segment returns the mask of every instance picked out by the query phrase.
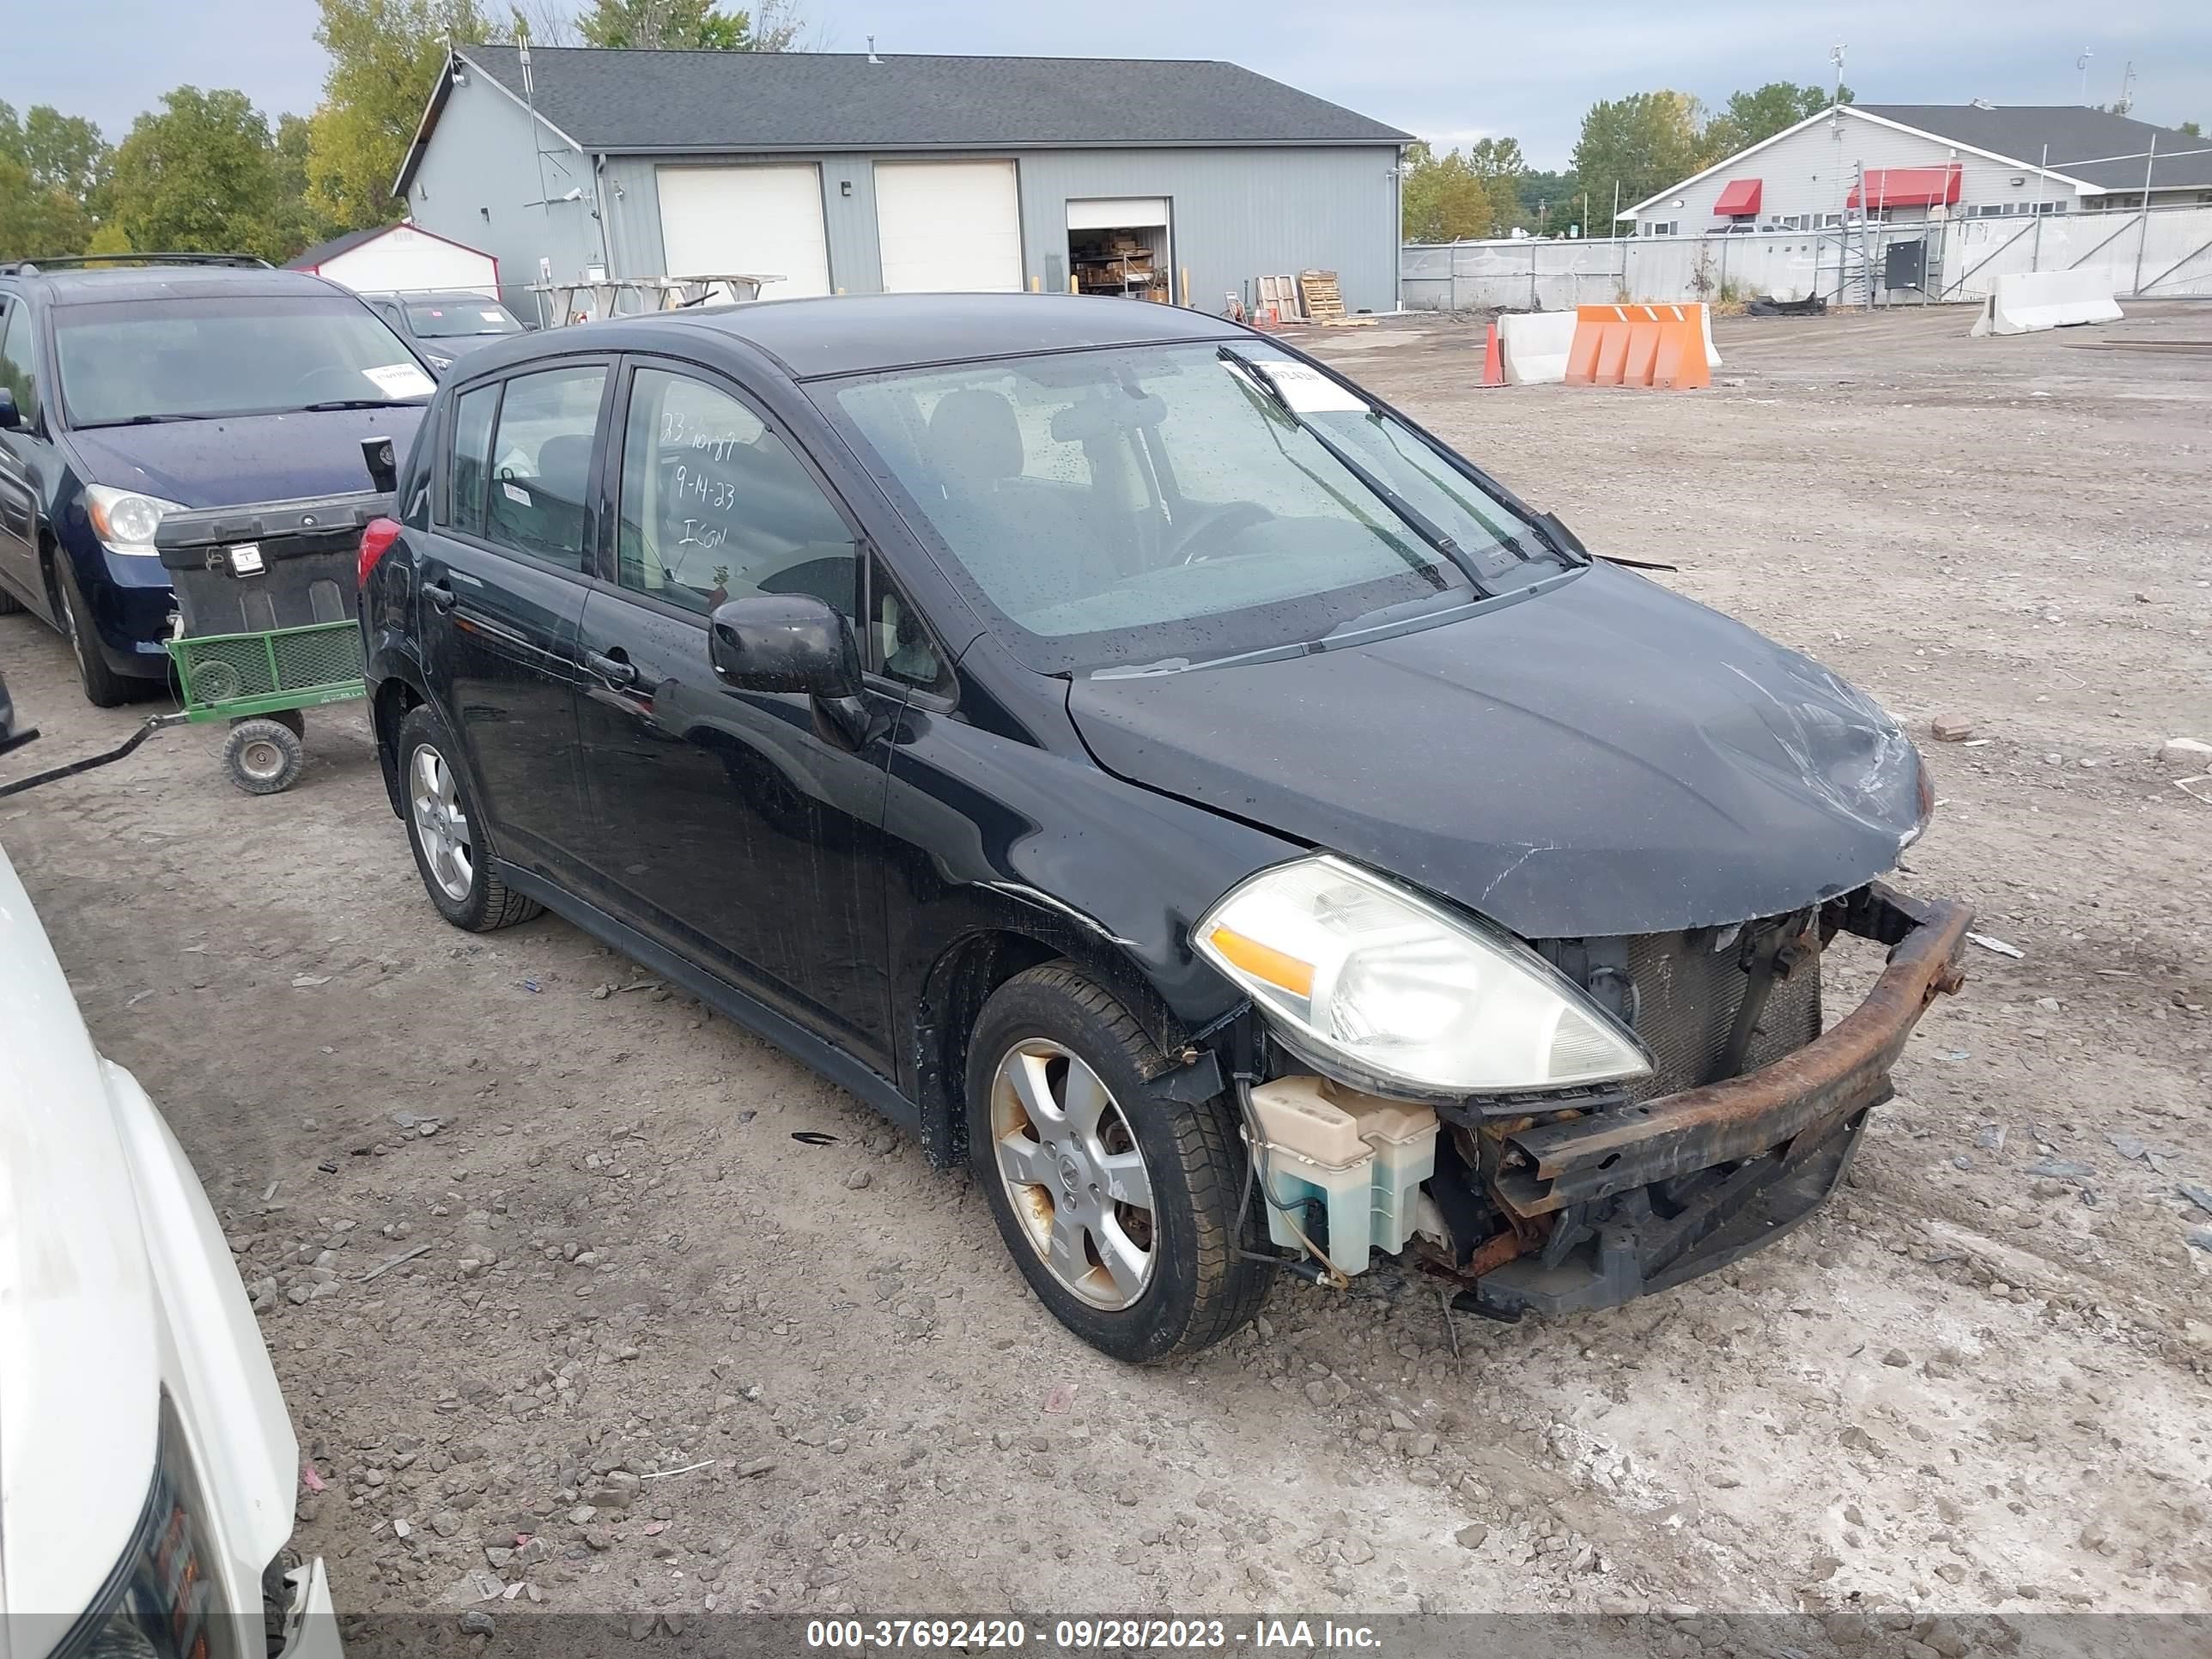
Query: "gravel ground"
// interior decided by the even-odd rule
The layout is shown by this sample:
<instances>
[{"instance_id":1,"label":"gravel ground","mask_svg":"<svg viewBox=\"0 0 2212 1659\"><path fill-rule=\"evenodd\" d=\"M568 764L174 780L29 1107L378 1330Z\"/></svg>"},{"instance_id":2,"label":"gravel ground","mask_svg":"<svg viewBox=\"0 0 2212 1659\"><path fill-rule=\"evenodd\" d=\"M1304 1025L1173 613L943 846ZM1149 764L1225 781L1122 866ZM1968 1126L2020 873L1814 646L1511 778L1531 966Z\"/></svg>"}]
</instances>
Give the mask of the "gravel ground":
<instances>
[{"instance_id":1,"label":"gravel ground","mask_svg":"<svg viewBox=\"0 0 2212 1659\"><path fill-rule=\"evenodd\" d=\"M1729 1272L1610 1314L1510 1327L1444 1317L1433 1289L1378 1269L1342 1297L1283 1282L1255 1328L1191 1364L1130 1371L1077 1344L1026 1293L967 1178L941 1174L857 1103L550 918L481 939L447 929L422 896L356 708L310 715L309 772L289 795L250 800L221 777L211 731L166 734L125 764L0 805L0 827L104 1049L134 1070L169 1115L223 1215L316 1473L301 1531L349 1612L462 1609L488 1595L592 1611L1554 1610L1911 1611L1936 1652L1960 1645L1925 1620L2064 1609L2202 1611L2212 1603L2212 809L2155 757L2167 738L2212 738L2212 362L2082 345L2212 332L2181 309L2064 336L1969 343L1962 312L1721 325L1718 385L1700 395L1478 388L1480 333L1448 320L1323 334L1318 345L1607 551L1681 562L1668 581L1822 659L1886 701L1928 748L1945 805L1907 882L1970 899L2019 958L1971 950L1972 984L1923 1023L1845 1194L1789 1241ZM15 617L0 622L0 665L46 741L0 763L10 777L117 739L143 711L87 708L51 634ZM1975 747L1929 741L1936 715L1971 721Z\"/></svg>"}]
</instances>

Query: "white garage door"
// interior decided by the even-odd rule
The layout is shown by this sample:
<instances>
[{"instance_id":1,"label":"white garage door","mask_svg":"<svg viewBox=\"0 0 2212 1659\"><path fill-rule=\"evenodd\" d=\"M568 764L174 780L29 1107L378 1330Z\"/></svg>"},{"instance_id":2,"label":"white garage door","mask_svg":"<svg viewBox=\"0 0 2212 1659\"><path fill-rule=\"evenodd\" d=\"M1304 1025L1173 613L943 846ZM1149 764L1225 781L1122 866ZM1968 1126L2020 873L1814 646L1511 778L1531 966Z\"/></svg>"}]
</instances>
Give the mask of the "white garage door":
<instances>
[{"instance_id":1,"label":"white garage door","mask_svg":"<svg viewBox=\"0 0 2212 1659\"><path fill-rule=\"evenodd\" d=\"M873 170L883 285L886 292L969 291L1015 292L1022 289L1024 276L1016 167L1012 161L878 164Z\"/></svg>"},{"instance_id":2,"label":"white garage door","mask_svg":"<svg viewBox=\"0 0 2212 1659\"><path fill-rule=\"evenodd\" d=\"M783 298L828 295L830 289L819 173L813 165L716 167L660 167L657 171L665 270L667 275L746 274L775 276L782 279L763 287L761 298Z\"/></svg>"}]
</instances>

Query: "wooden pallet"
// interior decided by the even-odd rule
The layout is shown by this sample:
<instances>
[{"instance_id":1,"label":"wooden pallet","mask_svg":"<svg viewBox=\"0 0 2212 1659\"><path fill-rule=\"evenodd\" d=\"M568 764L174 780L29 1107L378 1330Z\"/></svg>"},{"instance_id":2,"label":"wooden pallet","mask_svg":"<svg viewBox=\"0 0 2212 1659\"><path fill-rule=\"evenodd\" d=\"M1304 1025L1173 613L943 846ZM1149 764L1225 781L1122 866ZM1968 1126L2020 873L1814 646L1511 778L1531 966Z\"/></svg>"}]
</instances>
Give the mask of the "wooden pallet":
<instances>
[{"instance_id":1,"label":"wooden pallet","mask_svg":"<svg viewBox=\"0 0 2212 1659\"><path fill-rule=\"evenodd\" d=\"M1305 315L1314 323L1325 325L1342 319L1346 314L1335 271L1309 270L1301 273L1298 280L1303 294Z\"/></svg>"},{"instance_id":2,"label":"wooden pallet","mask_svg":"<svg viewBox=\"0 0 2212 1659\"><path fill-rule=\"evenodd\" d=\"M1263 313L1271 307L1275 307L1281 321L1303 321L1304 314L1299 298L1297 279L1288 276L1262 276L1256 278L1257 310Z\"/></svg>"},{"instance_id":3,"label":"wooden pallet","mask_svg":"<svg viewBox=\"0 0 2212 1659\"><path fill-rule=\"evenodd\" d=\"M1300 273L1299 283L1304 294L1305 319L1316 325L1327 327L1364 327L1376 325L1376 319L1370 316L1347 316L1334 271L1309 270Z\"/></svg>"}]
</instances>

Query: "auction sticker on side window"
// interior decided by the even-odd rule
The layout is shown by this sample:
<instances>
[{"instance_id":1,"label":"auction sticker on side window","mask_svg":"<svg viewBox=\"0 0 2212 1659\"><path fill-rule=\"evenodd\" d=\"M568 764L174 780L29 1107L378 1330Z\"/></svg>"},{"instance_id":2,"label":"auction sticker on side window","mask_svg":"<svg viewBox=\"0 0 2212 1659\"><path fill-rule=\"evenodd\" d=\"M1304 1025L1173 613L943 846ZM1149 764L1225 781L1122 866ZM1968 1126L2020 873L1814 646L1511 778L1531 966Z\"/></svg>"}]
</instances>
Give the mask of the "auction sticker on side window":
<instances>
[{"instance_id":1,"label":"auction sticker on side window","mask_svg":"<svg viewBox=\"0 0 2212 1659\"><path fill-rule=\"evenodd\" d=\"M362 372L388 398L400 398L430 395L434 390L434 382L415 365L396 363L364 368Z\"/></svg>"},{"instance_id":2,"label":"auction sticker on side window","mask_svg":"<svg viewBox=\"0 0 2212 1659\"><path fill-rule=\"evenodd\" d=\"M1365 400L1309 364L1261 358L1255 360L1257 366L1275 386L1291 409L1299 413L1366 412L1370 406Z\"/></svg>"}]
</instances>

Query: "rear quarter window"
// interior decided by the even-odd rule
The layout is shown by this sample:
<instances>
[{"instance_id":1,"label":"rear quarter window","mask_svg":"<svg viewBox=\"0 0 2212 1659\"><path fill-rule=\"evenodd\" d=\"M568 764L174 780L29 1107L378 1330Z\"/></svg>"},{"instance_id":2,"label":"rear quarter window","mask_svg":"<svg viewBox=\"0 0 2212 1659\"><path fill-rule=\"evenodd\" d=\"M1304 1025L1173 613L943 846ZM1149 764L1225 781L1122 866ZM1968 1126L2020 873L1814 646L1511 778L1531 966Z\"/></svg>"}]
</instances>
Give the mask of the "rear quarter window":
<instances>
[{"instance_id":1,"label":"rear quarter window","mask_svg":"<svg viewBox=\"0 0 2212 1659\"><path fill-rule=\"evenodd\" d=\"M489 476L491 438L501 386L495 382L468 391L456 400L452 421L453 447L447 463L447 497L445 523L456 532L474 536L483 535L486 482Z\"/></svg>"}]
</instances>

